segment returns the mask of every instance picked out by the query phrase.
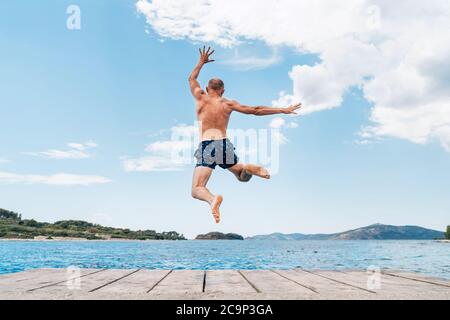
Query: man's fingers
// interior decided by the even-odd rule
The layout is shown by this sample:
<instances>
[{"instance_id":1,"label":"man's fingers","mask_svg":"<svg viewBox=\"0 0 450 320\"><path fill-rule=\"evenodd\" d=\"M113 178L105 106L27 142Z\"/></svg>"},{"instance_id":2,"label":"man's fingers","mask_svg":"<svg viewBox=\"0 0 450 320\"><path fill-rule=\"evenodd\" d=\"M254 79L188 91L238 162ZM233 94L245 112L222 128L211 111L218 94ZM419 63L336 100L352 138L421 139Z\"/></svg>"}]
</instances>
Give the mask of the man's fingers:
<instances>
[{"instance_id":1,"label":"man's fingers","mask_svg":"<svg viewBox=\"0 0 450 320\"><path fill-rule=\"evenodd\" d=\"M212 62L216 60L209 60L209 57L216 51L214 50L210 51L211 49L210 45L206 50L206 46L203 46L203 48L199 48L199 52L201 56L202 59L206 59L207 61L205 62Z\"/></svg>"}]
</instances>

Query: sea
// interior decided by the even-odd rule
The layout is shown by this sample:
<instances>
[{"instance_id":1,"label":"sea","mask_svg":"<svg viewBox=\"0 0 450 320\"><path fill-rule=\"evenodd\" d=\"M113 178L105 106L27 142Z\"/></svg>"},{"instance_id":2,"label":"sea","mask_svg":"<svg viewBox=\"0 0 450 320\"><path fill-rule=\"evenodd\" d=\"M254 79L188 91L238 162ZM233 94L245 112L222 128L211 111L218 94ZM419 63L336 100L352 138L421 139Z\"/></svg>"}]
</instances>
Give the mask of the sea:
<instances>
[{"instance_id":1,"label":"sea","mask_svg":"<svg viewBox=\"0 0 450 320\"><path fill-rule=\"evenodd\" d=\"M295 268L333 270L357 269L370 270L376 268L389 268L399 270L416 272L427 275L450 279L450 243L427 240L423 241L395 240L361 240L357 241L331 240L292 240L288 241L280 240L230 240L140 241L0 241L0 275L38 268L64 268L71 267L132 269L136 268L157 269L287 269Z\"/></svg>"}]
</instances>

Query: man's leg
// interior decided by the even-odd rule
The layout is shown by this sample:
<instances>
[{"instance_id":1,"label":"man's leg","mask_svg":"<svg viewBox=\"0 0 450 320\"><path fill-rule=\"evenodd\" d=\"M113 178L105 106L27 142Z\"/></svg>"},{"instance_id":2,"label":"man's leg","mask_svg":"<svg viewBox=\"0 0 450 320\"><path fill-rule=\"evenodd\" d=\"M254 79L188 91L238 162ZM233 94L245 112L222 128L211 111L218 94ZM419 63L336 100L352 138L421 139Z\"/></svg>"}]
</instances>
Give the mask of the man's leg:
<instances>
[{"instance_id":1,"label":"man's leg","mask_svg":"<svg viewBox=\"0 0 450 320\"><path fill-rule=\"evenodd\" d=\"M252 164L245 164L239 163L228 169L230 171L235 174L235 175L239 181L244 182L248 182L254 174L255 175L266 179L270 179L270 175L268 171L264 168L260 166Z\"/></svg>"},{"instance_id":2,"label":"man's leg","mask_svg":"<svg viewBox=\"0 0 450 320\"><path fill-rule=\"evenodd\" d=\"M192 188L192 197L199 200L207 202L210 204L215 221L218 223L220 222L220 213L219 208L222 202L223 198L221 195L213 195L206 187L208 181L212 173L213 169L208 167L200 166L195 168L193 177Z\"/></svg>"}]
</instances>

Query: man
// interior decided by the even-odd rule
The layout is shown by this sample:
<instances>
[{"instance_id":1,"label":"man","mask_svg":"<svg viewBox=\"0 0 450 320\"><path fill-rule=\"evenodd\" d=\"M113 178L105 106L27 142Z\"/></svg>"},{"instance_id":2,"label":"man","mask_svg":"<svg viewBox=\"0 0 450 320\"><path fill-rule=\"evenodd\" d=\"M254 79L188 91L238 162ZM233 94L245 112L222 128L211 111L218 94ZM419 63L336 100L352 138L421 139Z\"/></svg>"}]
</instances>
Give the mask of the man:
<instances>
[{"instance_id":1,"label":"man","mask_svg":"<svg viewBox=\"0 0 450 320\"><path fill-rule=\"evenodd\" d=\"M214 195L205 187L214 169L218 164L222 169L227 169L235 175L240 182L248 182L253 175L266 179L270 178L269 172L259 165L239 163L232 144L227 138L227 129L230 116L233 111L260 116L279 114L295 114L295 110L301 107L301 103L284 108L274 108L262 106L245 106L236 101L224 98L224 84L222 80L215 78L210 80L205 92L201 88L197 79L202 68L205 64L215 61L209 59L214 52L204 48L200 50L200 60L189 77L189 81L191 92L196 101L196 112L200 128L200 145L195 154L197 162L193 177L192 188L192 197L209 203L216 223L220 223L220 213L219 208L223 200L222 195Z\"/></svg>"}]
</instances>

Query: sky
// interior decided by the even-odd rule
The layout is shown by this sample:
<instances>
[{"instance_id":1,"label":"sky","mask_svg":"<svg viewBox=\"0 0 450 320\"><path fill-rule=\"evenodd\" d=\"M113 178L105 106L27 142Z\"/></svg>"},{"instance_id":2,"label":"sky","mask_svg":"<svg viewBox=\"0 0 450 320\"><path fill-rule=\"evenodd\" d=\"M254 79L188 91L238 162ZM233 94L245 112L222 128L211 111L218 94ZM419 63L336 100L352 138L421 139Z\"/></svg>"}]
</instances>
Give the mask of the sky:
<instances>
[{"instance_id":1,"label":"sky","mask_svg":"<svg viewBox=\"0 0 450 320\"><path fill-rule=\"evenodd\" d=\"M422 226L442 230L450 221L450 68L447 61L450 54L450 4L439 0L402 2L354 0L346 2L270 0L264 2L248 1L97 0L43 1L0 2L0 120L0 207L22 213L22 217L51 222L66 219L81 219L110 226L163 231L175 230L191 238L210 231L233 232L248 236L275 232L328 233L342 231L375 223ZM194 101L190 95L187 78L198 59L198 47L209 44L215 48L215 62L205 66L199 79L203 87L211 77L219 76L225 81L226 96L247 105L285 106L301 100L303 107L299 115L260 117L232 114L230 129L268 132L279 145L272 179L268 181L253 179L248 183L240 183L227 171L216 169L209 183L211 191L224 195L221 225L215 224L207 205L190 197L193 145L173 140L174 135L196 133ZM173 161L173 151L187 154L187 162ZM237 144L241 159L253 151Z\"/></svg>"}]
</instances>

